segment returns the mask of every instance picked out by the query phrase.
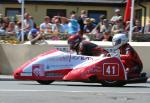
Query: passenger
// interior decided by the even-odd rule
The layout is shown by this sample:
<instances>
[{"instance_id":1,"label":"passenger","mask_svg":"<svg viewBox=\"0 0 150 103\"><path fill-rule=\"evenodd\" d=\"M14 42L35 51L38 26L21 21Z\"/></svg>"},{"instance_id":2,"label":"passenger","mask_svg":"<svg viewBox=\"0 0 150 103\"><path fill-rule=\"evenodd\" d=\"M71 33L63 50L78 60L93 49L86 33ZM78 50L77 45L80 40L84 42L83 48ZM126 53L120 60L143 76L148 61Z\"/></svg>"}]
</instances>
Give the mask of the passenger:
<instances>
[{"instance_id":1,"label":"passenger","mask_svg":"<svg viewBox=\"0 0 150 103\"><path fill-rule=\"evenodd\" d=\"M106 52L104 49L93 43L92 43L89 41L84 40L82 36L78 35L73 35L68 38L68 43L70 47L71 50L76 52L78 54L90 56L99 56L101 53Z\"/></svg>"},{"instance_id":2,"label":"passenger","mask_svg":"<svg viewBox=\"0 0 150 103\"><path fill-rule=\"evenodd\" d=\"M128 42L128 38L127 38L126 34L118 34L114 36L112 40L114 48L119 49L120 51L121 56L120 54L120 56L121 60L125 67L129 78L132 77L138 76L141 72L143 68L143 65L141 60L137 53Z\"/></svg>"}]
</instances>

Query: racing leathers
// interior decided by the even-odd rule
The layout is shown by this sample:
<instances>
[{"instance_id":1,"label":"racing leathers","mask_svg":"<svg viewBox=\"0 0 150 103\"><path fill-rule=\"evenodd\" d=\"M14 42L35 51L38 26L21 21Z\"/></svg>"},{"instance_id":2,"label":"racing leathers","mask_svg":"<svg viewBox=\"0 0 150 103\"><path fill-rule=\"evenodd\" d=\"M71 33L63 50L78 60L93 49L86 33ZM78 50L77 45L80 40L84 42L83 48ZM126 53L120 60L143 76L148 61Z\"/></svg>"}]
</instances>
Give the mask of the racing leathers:
<instances>
[{"instance_id":1,"label":"racing leathers","mask_svg":"<svg viewBox=\"0 0 150 103\"><path fill-rule=\"evenodd\" d=\"M135 74L140 74L143 68L143 65L141 60L136 51L127 43L126 44L120 47L119 50L120 48L121 60L124 65L129 76L133 76Z\"/></svg>"},{"instance_id":2,"label":"racing leathers","mask_svg":"<svg viewBox=\"0 0 150 103\"><path fill-rule=\"evenodd\" d=\"M103 53L107 52L102 48L95 44L88 41L82 41L81 43L80 41L79 48L79 53L78 54L89 56L98 56L102 53Z\"/></svg>"}]
</instances>

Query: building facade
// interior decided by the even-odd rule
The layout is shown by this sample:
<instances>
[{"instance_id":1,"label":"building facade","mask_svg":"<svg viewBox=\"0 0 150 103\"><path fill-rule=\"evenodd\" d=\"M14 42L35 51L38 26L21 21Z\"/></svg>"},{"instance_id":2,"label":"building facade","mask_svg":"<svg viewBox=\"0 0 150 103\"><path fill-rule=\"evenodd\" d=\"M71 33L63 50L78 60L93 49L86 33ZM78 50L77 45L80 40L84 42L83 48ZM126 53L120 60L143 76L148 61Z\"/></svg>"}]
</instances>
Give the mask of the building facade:
<instances>
[{"instance_id":1,"label":"building facade","mask_svg":"<svg viewBox=\"0 0 150 103\"><path fill-rule=\"evenodd\" d=\"M88 16L90 17L94 17L94 18L98 19L99 16L103 14L109 19L114 15L114 11L116 8L120 8L123 14L124 8L124 2L121 1L123 0L25 0L25 11L31 14L37 23L39 23L43 21L43 17L47 15L51 17L55 15L65 16L69 17L69 15L71 11L74 11L78 14L76 15L80 15L80 11L84 9L85 10L88 12ZM21 5L16 1L18 0L1 0L0 3L0 13L10 17L13 16L20 14L21 14ZM116 2L113 2L114 1Z\"/></svg>"},{"instance_id":2,"label":"building facade","mask_svg":"<svg viewBox=\"0 0 150 103\"><path fill-rule=\"evenodd\" d=\"M137 0L135 4L135 17L142 21L142 25L145 25L149 23L150 21L150 0Z\"/></svg>"},{"instance_id":3,"label":"building facade","mask_svg":"<svg viewBox=\"0 0 150 103\"><path fill-rule=\"evenodd\" d=\"M25 0L25 11L31 14L36 22L37 22L37 24L41 23L43 21L43 17L47 15L51 17L55 15L65 16L69 17L69 15L71 11L74 11L78 14L76 15L80 15L80 11L84 9L85 10L88 12L88 16L93 18L98 19L99 16L103 14L109 19L114 15L114 10L117 8L121 9L122 16L124 13L125 4L126 0ZM150 18L150 0L136 0L135 7L135 16L136 18L141 20L143 25L149 22ZM16 15L20 15L21 13L21 4L19 4L17 0L0 0L0 14L2 14L9 17L12 17Z\"/></svg>"}]
</instances>

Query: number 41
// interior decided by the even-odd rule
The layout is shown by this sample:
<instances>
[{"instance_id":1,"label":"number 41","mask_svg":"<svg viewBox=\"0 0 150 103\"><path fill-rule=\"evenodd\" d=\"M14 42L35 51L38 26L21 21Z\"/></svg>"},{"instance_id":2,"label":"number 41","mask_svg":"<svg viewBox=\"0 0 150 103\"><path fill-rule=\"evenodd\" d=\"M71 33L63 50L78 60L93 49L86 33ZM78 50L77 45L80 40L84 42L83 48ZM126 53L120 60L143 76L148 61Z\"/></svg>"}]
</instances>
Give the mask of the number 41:
<instances>
[{"instance_id":1,"label":"number 41","mask_svg":"<svg viewBox=\"0 0 150 103\"><path fill-rule=\"evenodd\" d=\"M106 73L109 75L115 75L115 66L108 66L106 70Z\"/></svg>"}]
</instances>

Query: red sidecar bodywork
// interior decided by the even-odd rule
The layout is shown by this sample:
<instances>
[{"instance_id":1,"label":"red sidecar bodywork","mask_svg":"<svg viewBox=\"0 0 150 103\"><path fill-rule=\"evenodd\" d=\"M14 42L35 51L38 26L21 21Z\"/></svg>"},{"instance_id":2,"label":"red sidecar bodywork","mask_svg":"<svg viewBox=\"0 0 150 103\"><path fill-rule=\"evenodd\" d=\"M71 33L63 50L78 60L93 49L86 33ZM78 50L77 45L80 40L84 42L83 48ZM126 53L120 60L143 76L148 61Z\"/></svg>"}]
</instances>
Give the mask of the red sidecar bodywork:
<instances>
[{"instance_id":1,"label":"red sidecar bodywork","mask_svg":"<svg viewBox=\"0 0 150 103\"><path fill-rule=\"evenodd\" d=\"M107 86L122 86L126 84L128 80L127 79L127 75L124 67L119 57L115 56L110 56L108 57L103 55L97 56L90 56L78 55L67 53L65 53L61 51L56 50L52 50L38 56L29 61L17 69L16 70L14 73L14 77L15 79L26 80L35 80L42 84L49 84L56 80L70 81L74 81L93 82L102 83L102 85Z\"/></svg>"}]
</instances>

